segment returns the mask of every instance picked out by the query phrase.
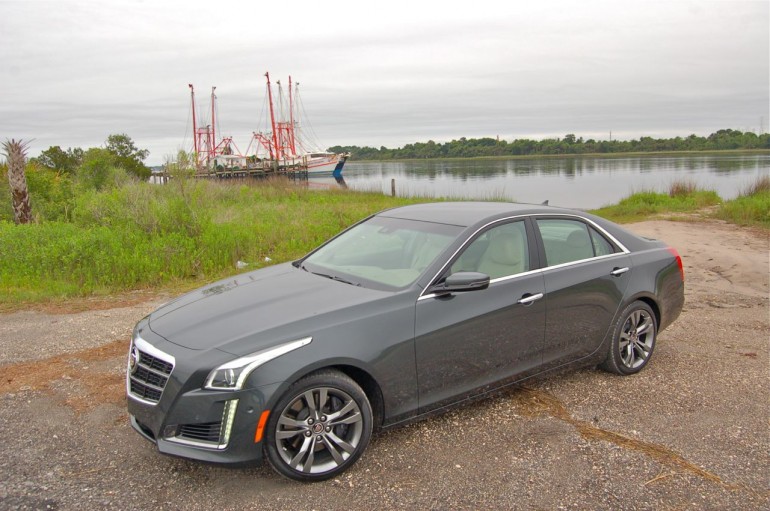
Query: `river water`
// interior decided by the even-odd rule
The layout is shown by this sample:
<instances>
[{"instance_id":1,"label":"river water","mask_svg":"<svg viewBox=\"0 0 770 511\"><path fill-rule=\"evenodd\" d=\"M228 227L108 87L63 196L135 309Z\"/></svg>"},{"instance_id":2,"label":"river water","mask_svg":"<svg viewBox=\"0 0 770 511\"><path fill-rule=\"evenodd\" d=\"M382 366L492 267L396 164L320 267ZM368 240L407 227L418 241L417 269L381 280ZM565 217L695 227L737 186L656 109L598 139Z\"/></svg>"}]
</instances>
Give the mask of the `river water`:
<instances>
[{"instance_id":1,"label":"river water","mask_svg":"<svg viewBox=\"0 0 770 511\"><path fill-rule=\"evenodd\" d=\"M343 172L346 185L354 190L391 192L391 180L395 179L397 196L440 197L487 200L501 199L527 203L540 203L546 200L552 205L587 209L615 203L632 193L651 190L665 193L674 181L690 181L702 188L715 191L724 199L734 198L745 188L761 176L770 174L770 154L732 154L728 155L593 157L576 157L488 160L483 159L451 160L417 160L394 162L347 162Z\"/></svg>"}]
</instances>

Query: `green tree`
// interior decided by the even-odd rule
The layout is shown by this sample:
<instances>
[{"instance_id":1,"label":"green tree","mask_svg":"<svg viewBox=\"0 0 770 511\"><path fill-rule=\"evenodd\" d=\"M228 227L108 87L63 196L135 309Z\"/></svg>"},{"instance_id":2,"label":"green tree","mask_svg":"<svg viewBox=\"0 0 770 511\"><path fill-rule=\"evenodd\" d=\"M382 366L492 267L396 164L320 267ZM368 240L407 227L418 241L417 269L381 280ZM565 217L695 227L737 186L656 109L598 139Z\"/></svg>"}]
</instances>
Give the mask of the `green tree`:
<instances>
[{"instance_id":1,"label":"green tree","mask_svg":"<svg viewBox=\"0 0 770 511\"><path fill-rule=\"evenodd\" d=\"M143 162L149 154L149 151L145 149L139 150L129 136L125 134L114 134L108 136L105 145L105 149L116 157L115 164L123 169L127 172L145 180L150 177L151 171Z\"/></svg>"},{"instance_id":2,"label":"green tree","mask_svg":"<svg viewBox=\"0 0 770 511\"><path fill-rule=\"evenodd\" d=\"M130 175L126 169L120 163L119 157L109 150L101 148L90 148L84 154L82 163L78 168L76 172L76 180L78 184L87 188L92 188L97 190L101 190L118 186L130 180Z\"/></svg>"},{"instance_id":3,"label":"green tree","mask_svg":"<svg viewBox=\"0 0 770 511\"><path fill-rule=\"evenodd\" d=\"M44 167L61 173L72 174L82 161L84 153L81 148L69 148L65 151L60 148L62 147L58 146L52 146L41 152L40 156L32 159Z\"/></svg>"}]
</instances>

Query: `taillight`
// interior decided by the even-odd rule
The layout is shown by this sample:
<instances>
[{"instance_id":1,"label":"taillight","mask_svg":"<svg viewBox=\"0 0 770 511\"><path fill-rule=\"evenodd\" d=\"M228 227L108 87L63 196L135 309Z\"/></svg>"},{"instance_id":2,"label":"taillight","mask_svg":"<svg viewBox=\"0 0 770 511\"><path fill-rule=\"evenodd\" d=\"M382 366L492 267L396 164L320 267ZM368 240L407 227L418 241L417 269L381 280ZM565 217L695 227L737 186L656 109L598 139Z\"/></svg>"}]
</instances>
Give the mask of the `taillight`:
<instances>
[{"instance_id":1,"label":"taillight","mask_svg":"<svg viewBox=\"0 0 770 511\"><path fill-rule=\"evenodd\" d=\"M682 282L684 282L685 279L683 265L682 260L678 252L675 248L671 247L667 247L667 249L676 259L677 264L679 269Z\"/></svg>"}]
</instances>

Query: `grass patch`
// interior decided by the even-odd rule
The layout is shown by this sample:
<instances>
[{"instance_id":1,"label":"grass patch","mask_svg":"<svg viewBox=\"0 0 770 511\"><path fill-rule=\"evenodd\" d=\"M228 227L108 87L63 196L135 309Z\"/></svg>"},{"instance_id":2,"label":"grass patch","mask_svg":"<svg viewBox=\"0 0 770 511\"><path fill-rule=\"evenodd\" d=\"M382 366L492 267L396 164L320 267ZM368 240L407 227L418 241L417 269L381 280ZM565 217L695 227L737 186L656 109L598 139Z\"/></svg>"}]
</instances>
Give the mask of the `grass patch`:
<instances>
[{"instance_id":1,"label":"grass patch","mask_svg":"<svg viewBox=\"0 0 770 511\"><path fill-rule=\"evenodd\" d=\"M669 187L669 197L686 197L695 193L699 190L695 182L691 180L674 180Z\"/></svg>"},{"instance_id":2,"label":"grass patch","mask_svg":"<svg viewBox=\"0 0 770 511\"><path fill-rule=\"evenodd\" d=\"M398 198L339 190L312 190L290 183L226 183L181 180L165 186L134 182L106 191L88 191L76 196L71 211L71 221L54 221L18 226L9 221L0 221L0 302L13 303L62 299L75 296L101 295L136 289L185 286L189 282L206 282L235 273L236 261L246 261L248 270L297 258L349 225L379 210L425 200Z\"/></svg>"},{"instance_id":3,"label":"grass patch","mask_svg":"<svg viewBox=\"0 0 770 511\"><path fill-rule=\"evenodd\" d=\"M613 221L623 223L646 220L653 216L672 213L691 213L722 203L719 195L713 191L701 190L687 182L679 182L671 185L669 193L661 193L653 191L642 191L625 198L615 205L606 206L590 212Z\"/></svg>"},{"instance_id":4,"label":"grass patch","mask_svg":"<svg viewBox=\"0 0 770 511\"><path fill-rule=\"evenodd\" d=\"M726 221L740 225L751 226L757 226L770 229L770 176L765 175L758 178L752 183L744 188L741 194L735 199L723 203L716 213L717 217Z\"/></svg>"}]
</instances>

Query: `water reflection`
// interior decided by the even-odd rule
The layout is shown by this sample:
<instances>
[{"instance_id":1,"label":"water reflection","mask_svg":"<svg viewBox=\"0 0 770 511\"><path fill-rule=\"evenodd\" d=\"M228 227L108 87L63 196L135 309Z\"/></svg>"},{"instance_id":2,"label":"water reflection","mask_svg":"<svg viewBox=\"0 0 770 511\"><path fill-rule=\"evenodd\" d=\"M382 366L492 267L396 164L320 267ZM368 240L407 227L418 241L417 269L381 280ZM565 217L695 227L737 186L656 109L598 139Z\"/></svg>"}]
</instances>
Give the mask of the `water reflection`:
<instances>
[{"instance_id":1,"label":"water reflection","mask_svg":"<svg viewBox=\"0 0 770 511\"><path fill-rule=\"evenodd\" d=\"M345 168L346 186L352 189L390 193L391 179L396 179L397 194L404 196L449 197L487 199L497 198L536 203L548 200L553 204L581 208L592 208L615 202L631 193L642 190L666 191L674 181L683 179L694 182L701 187L714 190L725 199L734 198L748 183L770 171L770 154L734 154L730 155L608 157L576 157L488 160L426 160L402 162L348 162Z\"/></svg>"}]
</instances>

